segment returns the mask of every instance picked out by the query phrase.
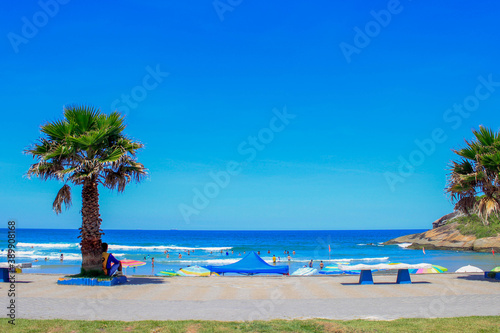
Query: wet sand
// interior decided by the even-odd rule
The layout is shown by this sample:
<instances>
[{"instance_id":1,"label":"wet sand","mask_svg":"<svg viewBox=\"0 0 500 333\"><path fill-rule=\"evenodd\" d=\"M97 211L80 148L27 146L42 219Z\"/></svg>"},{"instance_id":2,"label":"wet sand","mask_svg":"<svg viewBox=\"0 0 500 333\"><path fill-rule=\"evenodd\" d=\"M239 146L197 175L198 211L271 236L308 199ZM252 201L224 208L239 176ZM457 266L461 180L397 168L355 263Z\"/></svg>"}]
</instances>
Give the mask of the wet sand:
<instances>
[{"instance_id":1,"label":"wet sand","mask_svg":"<svg viewBox=\"0 0 500 333\"><path fill-rule=\"evenodd\" d=\"M357 285L358 276L324 276L302 277L277 276L227 277L129 277L128 284L111 287L65 286L55 284L60 275L26 274L17 274L16 295L16 318L49 319L117 320L129 321L144 320L180 320L191 319L233 321L254 320L323 318L336 319L375 319L384 320L419 317L423 318L483 315L500 315L500 280L485 280L482 274L442 274L412 275L413 285L395 285L396 275L374 275L375 285ZM2 305L8 305L7 284L0 284Z\"/></svg>"}]
</instances>

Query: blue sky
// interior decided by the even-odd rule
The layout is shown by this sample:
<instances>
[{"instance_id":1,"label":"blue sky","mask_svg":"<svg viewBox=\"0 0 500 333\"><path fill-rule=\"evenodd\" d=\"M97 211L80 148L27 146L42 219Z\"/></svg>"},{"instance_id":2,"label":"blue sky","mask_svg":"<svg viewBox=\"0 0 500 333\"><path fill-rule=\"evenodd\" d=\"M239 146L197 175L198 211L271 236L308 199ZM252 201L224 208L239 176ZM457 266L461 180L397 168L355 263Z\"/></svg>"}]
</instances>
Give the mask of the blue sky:
<instances>
[{"instance_id":1,"label":"blue sky","mask_svg":"<svg viewBox=\"0 0 500 333\"><path fill-rule=\"evenodd\" d=\"M79 228L80 188L73 188L73 207L56 217L51 203L62 184L24 177L32 159L21 152L40 136L39 125L62 117L63 105L88 104L107 112L117 108L126 115L126 134L146 144L138 159L149 169L150 177L140 185L131 184L123 195L101 189L100 203L104 229L382 229L429 228L432 221L451 211L453 206L444 193L448 163L453 157L452 149L459 148L480 124L499 130L500 90L500 48L498 41L500 6L496 1L434 3L415 1L292 2L288 1L201 1L194 3L152 1L145 3L122 1L119 6L109 3L44 0L4 4L0 24L1 89L4 150L0 162L0 220L16 219L20 228ZM230 161L237 163L238 174L227 174ZM216 184L210 174L228 175ZM291 115L283 121L275 115L286 112Z\"/></svg>"}]
</instances>

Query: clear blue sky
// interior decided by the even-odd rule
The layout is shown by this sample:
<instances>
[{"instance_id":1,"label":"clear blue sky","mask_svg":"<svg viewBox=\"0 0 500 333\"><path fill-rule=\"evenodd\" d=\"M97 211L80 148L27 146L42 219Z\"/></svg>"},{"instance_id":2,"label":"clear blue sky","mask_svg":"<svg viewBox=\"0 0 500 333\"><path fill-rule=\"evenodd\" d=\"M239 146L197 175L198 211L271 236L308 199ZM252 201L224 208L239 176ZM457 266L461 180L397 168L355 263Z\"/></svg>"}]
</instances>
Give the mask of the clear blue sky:
<instances>
[{"instance_id":1,"label":"clear blue sky","mask_svg":"<svg viewBox=\"0 0 500 333\"><path fill-rule=\"evenodd\" d=\"M61 184L54 181L28 180L24 175L32 160L21 151L40 136L39 125L62 117L63 105L90 104L109 112L115 107L126 114L127 134L146 144L138 159L151 171L149 179L118 194L101 188L100 203L104 229L362 229L429 228L432 221L451 211L453 207L444 193L448 163L453 157L452 149L460 147L478 125L500 129L500 44L500 5L497 1L432 3L421 1L315 1L236 1L202 2L124 1L117 3L42 0L43 7L36 1L6 3L0 15L0 38L3 152L0 164L0 224L16 218L19 227L79 228L80 188L73 188L73 207L56 217L50 206ZM194 207L195 191L203 192L212 179L209 174L227 170L228 161L246 162L224 188L208 186L212 197ZM272 119L285 108L295 118L282 122ZM411 176L401 167L401 158L414 161ZM179 207L196 209L196 213L184 218ZM469 102L466 110L452 107ZM415 140L428 143L420 149Z\"/></svg>"}]
</instances>

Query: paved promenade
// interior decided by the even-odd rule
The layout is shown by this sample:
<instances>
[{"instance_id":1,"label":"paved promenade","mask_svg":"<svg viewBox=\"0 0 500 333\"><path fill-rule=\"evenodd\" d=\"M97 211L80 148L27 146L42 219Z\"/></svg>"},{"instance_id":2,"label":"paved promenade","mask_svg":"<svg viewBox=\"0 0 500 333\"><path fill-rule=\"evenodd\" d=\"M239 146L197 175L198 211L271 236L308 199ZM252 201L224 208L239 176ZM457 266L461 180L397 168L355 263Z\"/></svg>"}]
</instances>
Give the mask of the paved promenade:
<instances>
[{"instance_id":1,"label":"paved promenade","mask_svg":"<svg viewBox=\"0 0 500 333\"><path fill-rule=\"evenodd\" d=\"M129 284L112 287L63 286L55 284L59 275L17 274L16 305L17 318L108 320L174 320L191 319L236 321L249 320L325 318L334 319L377 319L384 320L417 317L447 317L481 315L500 315L500 281L484 280L481 275L456 274L412 275L413 285L394 285L396 275L374 275L375 285L357 285L357 276L271 277L174 277L170 278L154 277L129 277ZM0 304L8 305L7 284L0 284Z\"/></svg>"}]
</instances>

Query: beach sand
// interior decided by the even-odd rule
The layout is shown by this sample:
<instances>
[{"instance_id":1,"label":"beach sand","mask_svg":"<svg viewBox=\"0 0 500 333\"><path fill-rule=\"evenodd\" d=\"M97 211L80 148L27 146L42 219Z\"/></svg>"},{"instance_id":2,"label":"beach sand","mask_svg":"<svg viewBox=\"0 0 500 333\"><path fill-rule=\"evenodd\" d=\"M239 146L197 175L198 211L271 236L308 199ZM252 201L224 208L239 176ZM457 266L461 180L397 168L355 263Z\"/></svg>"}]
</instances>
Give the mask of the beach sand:
<instances>
[{"instance_id":1,"label":"beach sand","mask_svg":"<svg viewBox=\"0 0 500 333\"><path fill-rule=\"evenodd\" d=\"M482 315L500 315L500 280L485 280L482 274L442 274L412 275L413 285L395 285L396 275L374 275L375 285L357 285L358 276L324 276L302 277L278 276L226 277L129 277L129 284L111 287L65 286L55 284L60 275L26 274L17 274L16 295L17 318L47 319L114 320L130 321L145 320L185 320L189 319L235 321L253 320L321 318L336 319L372 319L385 320L418 317L425 318ZM8 305L7 284L0 284L3 291L0 298L3 305Z\"/></svg>"}]
</instances>

